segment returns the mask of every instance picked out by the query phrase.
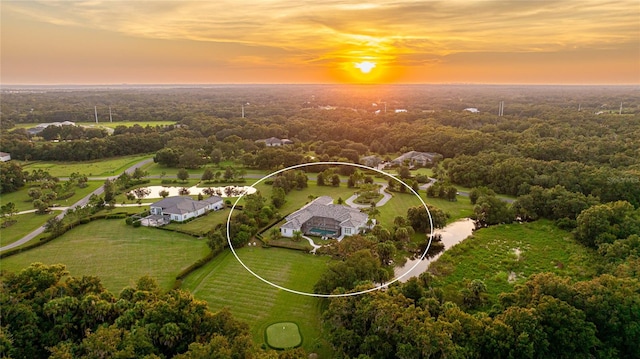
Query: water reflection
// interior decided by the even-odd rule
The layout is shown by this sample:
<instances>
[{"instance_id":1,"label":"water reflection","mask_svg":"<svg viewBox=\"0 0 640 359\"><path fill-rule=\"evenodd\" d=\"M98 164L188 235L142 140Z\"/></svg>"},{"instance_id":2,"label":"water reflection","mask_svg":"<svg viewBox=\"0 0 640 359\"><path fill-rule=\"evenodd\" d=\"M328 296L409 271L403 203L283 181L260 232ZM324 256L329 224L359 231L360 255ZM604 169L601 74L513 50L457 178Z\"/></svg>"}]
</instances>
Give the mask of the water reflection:
<instances>
[{"instance_id":1,"label":"water reflection","mask_svg":"<svg viewBox=\"0 0 640 359\"><path fill-rule=\"evenodd\" d=\"M436 261L444 251L461 242L472 234L475 227L473 220L467 218L451 223L442 229L434 231L434 236L439 235L441 241L433 241L427 256L422 261L420 258L408 260L403 266L395 268L395 278L402 276L398 281L405 282L412 277L416 277L427 270L431 262ZM410 268L414 266L417 262L421 262L408 273L407 272ZM425 250L423 247L421 253Z\"/></svg>"}]
</instances>

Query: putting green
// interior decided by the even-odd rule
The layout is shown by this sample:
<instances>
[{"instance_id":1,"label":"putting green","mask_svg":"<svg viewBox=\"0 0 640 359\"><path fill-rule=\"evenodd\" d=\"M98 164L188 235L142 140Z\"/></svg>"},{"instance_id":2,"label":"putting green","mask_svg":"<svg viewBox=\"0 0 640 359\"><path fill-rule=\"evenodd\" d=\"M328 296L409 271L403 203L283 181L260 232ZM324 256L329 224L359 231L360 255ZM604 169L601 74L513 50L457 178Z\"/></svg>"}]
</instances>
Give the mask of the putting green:
<instances>
[{"instance_id":1,"label":"putting green","mask_svg":"<svg viewBox=\"0 0 640 359\"><path fill-rule=\"evenodd\" d=\"M302 343L302 338L297 324L292 322L281 322L270 325L266 330L265 335L266 341L269 346L274 349L285 349L299 347Z\"/></svg>"}]
</instances>

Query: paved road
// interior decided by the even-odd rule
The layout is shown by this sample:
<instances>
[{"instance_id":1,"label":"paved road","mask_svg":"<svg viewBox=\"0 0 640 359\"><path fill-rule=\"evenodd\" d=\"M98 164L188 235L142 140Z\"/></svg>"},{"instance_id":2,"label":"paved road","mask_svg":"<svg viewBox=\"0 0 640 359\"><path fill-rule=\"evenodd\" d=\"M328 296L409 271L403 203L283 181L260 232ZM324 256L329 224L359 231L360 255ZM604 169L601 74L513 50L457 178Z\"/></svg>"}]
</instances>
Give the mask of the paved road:
<instances>
[{"instance_id":1,"label":"paved road","mask_svg":"<svg viewBox=\"0 0 640 359\"><path fill-rule=\"evenodd\" d=\"M43 225L38 228L17 241L0 248L0 252L14 248L23 245L44 232L45 226ZM95 190L69 207L66 207L61 214L55 217L61 220L66 214L69 209L73 209L79 207L85 206L89 201L90 197L94 194L98 196L102 194L104 190L103 186L101 186ZM146 159L137 163L125 170L126 173L132 174L136 168L141 167L153 161L153 159ZM112 176L108 179L114 179L119 176Z\"/></svg>"}]
</instances>

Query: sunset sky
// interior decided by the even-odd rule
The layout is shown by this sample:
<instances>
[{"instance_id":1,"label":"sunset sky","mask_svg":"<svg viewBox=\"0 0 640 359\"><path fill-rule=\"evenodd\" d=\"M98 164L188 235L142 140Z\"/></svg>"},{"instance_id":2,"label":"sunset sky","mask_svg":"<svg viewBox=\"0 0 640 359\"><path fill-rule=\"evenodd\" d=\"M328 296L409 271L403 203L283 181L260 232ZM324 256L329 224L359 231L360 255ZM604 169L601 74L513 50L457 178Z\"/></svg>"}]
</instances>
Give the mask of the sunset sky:
<instances>
[{"instance_id":1,"label":"sunset sky","mask_svg":"<svg viewBox=\"0 0 640 359\"><path fill-rule=\"evenodd\" d=\"M1 19L1 56L0 79L2 84L175 84L258 83L459 83L578 84L640 84L640 0L610 0L498 1L480 0L347 2L338 0L288 1L283 0L217 1L2 1L0 5Z\"/></svg>"}]
</instances>

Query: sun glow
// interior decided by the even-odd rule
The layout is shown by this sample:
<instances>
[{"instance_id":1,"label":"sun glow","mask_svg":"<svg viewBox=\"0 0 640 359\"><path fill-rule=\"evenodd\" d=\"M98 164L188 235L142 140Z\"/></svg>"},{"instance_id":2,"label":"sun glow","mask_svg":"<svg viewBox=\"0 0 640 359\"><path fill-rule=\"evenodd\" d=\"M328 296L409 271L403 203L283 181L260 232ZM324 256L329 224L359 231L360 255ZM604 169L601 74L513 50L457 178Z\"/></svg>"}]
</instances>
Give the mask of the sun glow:
<instances>
[{"instance_id":1,"label":"sun glow","mask_svg":"<svg viewBox=\"0 0 640 359\"><path fill-rule=\"evenodd\" d=\"M366 74L370 73L372 69L376 67L376 63L368 61L361 61L363 62L356 63L354 64L356 68L358 68L362 73Z\"/></svg>"}]
</instances>

